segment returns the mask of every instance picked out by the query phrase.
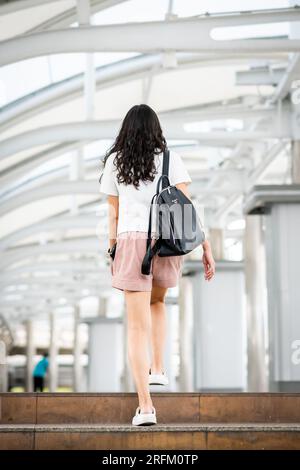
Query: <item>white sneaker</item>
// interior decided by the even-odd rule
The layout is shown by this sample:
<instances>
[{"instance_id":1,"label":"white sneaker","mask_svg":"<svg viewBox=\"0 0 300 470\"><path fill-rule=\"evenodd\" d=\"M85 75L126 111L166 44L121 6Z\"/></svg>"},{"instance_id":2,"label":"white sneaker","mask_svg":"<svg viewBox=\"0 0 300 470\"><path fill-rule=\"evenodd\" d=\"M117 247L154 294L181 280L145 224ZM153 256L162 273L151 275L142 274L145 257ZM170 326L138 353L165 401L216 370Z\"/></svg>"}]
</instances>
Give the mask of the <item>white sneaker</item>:
<instances>
[{"instance_id":1,"label":"white sneaker","mask_svg":"<svg viewBox=\"0 0 300 470\"><path fill-rule=\"evenodd\" d=\"M150 368L149 375L149 385L168 385L169 383L168 377L166 376L164 372L161 374L152 374Z\"/></svg>"},{"instance_id":2,"label":"white sneaker","mask_svg":"<svg viewBox=\"0 0 300 470\"><path fill-rule=\"evenodd\" d=\"M132 420L132 424L136 426L143 425L152 425L157 424L156 411L154 407L152 407L153 409L152 413L142 413L140 409L140 407L137 407L135 415Z\"/></svg>"}]
</instances>

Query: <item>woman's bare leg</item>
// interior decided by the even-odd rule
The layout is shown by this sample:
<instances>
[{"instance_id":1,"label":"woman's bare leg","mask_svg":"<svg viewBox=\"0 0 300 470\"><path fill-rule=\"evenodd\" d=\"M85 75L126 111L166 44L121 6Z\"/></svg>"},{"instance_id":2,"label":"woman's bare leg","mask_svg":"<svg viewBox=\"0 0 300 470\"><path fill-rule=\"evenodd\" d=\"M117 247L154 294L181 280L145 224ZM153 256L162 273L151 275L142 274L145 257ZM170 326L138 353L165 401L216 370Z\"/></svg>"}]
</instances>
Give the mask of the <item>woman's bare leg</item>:
<instances>
[{"instance_id":1,"label":"woman's bare leg","mask_svg":"<svg viewBox=\"0 0 300 470\"><path fill-rule=\"evenodd\" d=\"M132 372L138 395L139 403L142 412L152 412L152 400L150 395L148 378L150 363L149 351L151 324L150 300L151 292L125 291L125 299L127 315L127 328L128 350L128 354Z\"/></svg>"},{"instance_id":2,"label":"woman's bare leg","mask_svg":"<svg viewBox=\"0 0 300 470\"><path fill-rule=\"evenodd\" d=\"M167 290L167 288L153 286L150 301L152 325L151 330L152 359L151 364L151 373L156 374L160 374L164 369L164 353L166 340L167 330L167 322L165 302L164 301Z\"/></svg>"}]
</instances>

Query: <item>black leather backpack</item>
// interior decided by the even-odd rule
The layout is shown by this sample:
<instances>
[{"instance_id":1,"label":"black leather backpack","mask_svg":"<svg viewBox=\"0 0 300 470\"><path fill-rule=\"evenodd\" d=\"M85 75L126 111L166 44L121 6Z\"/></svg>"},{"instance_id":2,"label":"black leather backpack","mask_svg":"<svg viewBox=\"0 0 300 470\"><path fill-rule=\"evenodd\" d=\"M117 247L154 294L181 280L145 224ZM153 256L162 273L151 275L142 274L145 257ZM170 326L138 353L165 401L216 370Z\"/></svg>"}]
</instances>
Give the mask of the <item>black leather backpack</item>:
<instances>
[{"instance_id":1,"label":"black leather backpack","mask_svg":"<svg viewBox=\"0 0 300 470\"><path fill-rule=\"evenodd\" d=\"M184 193L175 186L171 185L169 179L169 150L165 149L163 157L163 165L162 174L158 181L156 191L151 201L146 249L146 253L143 260L141 270L142 274L150 274L152 257L156 254L162 257L184 255L190 252L205 240L205 234L201 227L200 221L193 204L190 199L186 197ZM157 237L153 245L151 242L152 224L152 214L154 203L156 210L156 229ZM163 185L160 191L160 184Z\"/></svg>"}]
</instances>

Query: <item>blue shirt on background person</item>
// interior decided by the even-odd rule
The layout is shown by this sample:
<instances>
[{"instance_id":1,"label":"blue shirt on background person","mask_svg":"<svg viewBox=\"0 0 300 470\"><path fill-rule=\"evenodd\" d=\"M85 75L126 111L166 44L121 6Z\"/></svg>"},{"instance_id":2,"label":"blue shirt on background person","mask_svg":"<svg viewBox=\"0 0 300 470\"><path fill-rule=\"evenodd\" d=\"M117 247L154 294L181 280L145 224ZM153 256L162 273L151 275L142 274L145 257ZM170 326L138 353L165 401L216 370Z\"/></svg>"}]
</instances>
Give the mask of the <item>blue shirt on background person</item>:
<instances>
[{"instance_id":1,"label":"blue shirt on background person","mask_svg":"<svg viewBox=\"0 0 300 470\"><path fill-rule=\"evenodd\" d=\"M33 372L33 376L36 377L44 377L47 371L48 365L49 367L49 362L48 358L44 356L36 365Z\"/></svg>"}]
</instances>

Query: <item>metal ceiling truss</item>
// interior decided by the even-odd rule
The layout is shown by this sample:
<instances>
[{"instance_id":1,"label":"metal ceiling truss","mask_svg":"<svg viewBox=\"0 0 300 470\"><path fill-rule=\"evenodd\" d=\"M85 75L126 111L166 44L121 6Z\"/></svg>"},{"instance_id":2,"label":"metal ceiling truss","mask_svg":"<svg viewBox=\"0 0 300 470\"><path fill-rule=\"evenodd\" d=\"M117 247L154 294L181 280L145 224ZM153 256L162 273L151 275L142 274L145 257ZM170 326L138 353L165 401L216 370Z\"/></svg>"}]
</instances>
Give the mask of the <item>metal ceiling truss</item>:
<instances>
[{"instance_id":1,"label":"metal ceiling truss","mask_svg":"<svg viewBox=\"0 0 300 470\"><path fill-rule=\"evenodd\" d=\"M43 112L66 103L82 96L84 80L84 74L81 73L44 87L3 106L0 118L0 128L2 132L23 121ZM113 63L97 67L95 71L95 76L96 90L99 91L109 88L141 78L147 77L149 73L157 75L168 73L170 70L163 65L163 56L160 52L159 54L143 55L118 61ZM182 70L197 67L202 67L228 65L248 63L251 58L260 61L276 64L278 61L288 63L288 58L287 54L277 54L273 52L263 55L259 52L244 56L239 53L226 56L223 53L218 55L214 53L210 56L206 54L188 53L179 53L176 53L177 66L175 70Z\"/></svg>"},{"instance_id":2,"label":"metal ceiling truss","mask_svg":"<svg viewBox=\"0 0 300 470\"><path fill-rule=\"evenodd\" d=\"M3 160L22 151L41 145L47 145L59 142L73 142L77 138L78 141L94 141L104 139L114 139L117 134L120 123L119 120L96 121L72 122L49 126L43 126L8 138L1 141L0 155L0 159ZM167 139L196 141L200 142L202 141L213 146L214 141L220 141L225 144L243 141L253 141L266 139L291 138L293 137L291 124L289 126L289 120L285 118L285 110L283 109L281 115L273 114L273 119L269 119L267 128L262 130L245 131L243 130L236 130L229 132L225 129L221 131L214 130L206 132L199 131L189 132L184 129L185 120L174 119L161 117L161 125L168 130L165 133Z\"/></svg>"},{"instance_id":3,"label":"metal ceiling truss","mask_svg":"<svg viewBox=\"0 0 300 470\"><path fill-rule=\"evenodd\" d=\"M211 35L212 29L246 25L300 21L300 11L296 8L287 8L274 10L255 11L235 14L217 15L175 19L162 21L126 23L96 26L87 26L75 28L59 29L23 35L4 41L0 42L0 65L7 65L21 60L58 53L91 52L129 52L152 53L163 51L173 52L177 51L188 52L200 52L211 53L211 51L232 54L238 50L244 53L252 53L259 50L263 53L268 52L298 52L300 48L300 39L270 39L213 40ZM188 29L189 35L185 34Z\"/></svg>"},{"instance_id":4,"label":"metal ceiling truss","mask_svg":"<svg viewBox=\"0 0 300 470\"><path fill-rule=\"evenodd\" d=\"M215 41L209 35L214 28L291 21L300 21L300 12L297 8L204 16L181 19L168 19L162 22L132 23L116 25L87 26L52 31L48 30L76 20L74 7L43 23L27 34L0 43L0 64L6 64L42 55L71 52L121 51L146 53L147 54L99 67L96 71L97 90L140 78L170 71L165 65L164 55L176 53L177 69L214 65L239 63L254 58L267 61L264 69L251 69L236 74L237 84L257 85L268 84L276 85L275 92L271 98L250 107L241 99L240 104L225 103L176 109L160 113L161 124L168 130L167 138L194 141L195 145L228 146L234 148L225 166L215 173L215 182L207 172L199 171L191 186L193 195L223 196L223 202L213 216L224 221L240 201L243 195L261 176L270 164L286 147L293 136L289 122L290 110L288 103L280 107L280 113L275 114L277 103L288 96L292 82L299 72L299 60L300 40L280 38ZM26 318L60 306L58 298L63 296L70 304L84 296L77 287L90 290L89 295L99 295L99 287L105 290L108 286L92 276L107 270L103 257L106 241L96 237L63 238L59 241L49 241L44 244L35 243L19 246L14 245L43 232L49 234L50 240L57 230L63 234L69 230L92 229L97 222L96 215L79 213L73 216L54 216L11 233L0 241L0 256L2 299L1 307L5 312ZM96 195L92 205L101 201L98 184L91 181L58 181L67 174L68 168L60 169L47 176L56 178L55 182L30 188L31 184L42 184L44 174L26 182L26 174L40 165L90 142L101 139L114 139L120 121L88 121L41 127L1 141L0 158L9 161L10 156L40 145L55 144L50 148L4 170L1 175L8 191L16 179L25 178L22 183L26 191L15 186L16 194L5 193L0 206L0 214L4 215L34 201L62 195L77 194ZM38 91L5 106L1 113L1 131L7 129L41 112L80 96L83 86L84 74L79 74ZM240 131L188 132L182 128L185 123L225 118L242 119L247 123L269 121L268 125ZM245 156L252 162L252 150L258 140L274 142L258 166L243 172L243 177L230 164ZM19 7L28 8L45 2L33 0L9 2L0 6L0 16ZM94 0L91 4L93 12L120 2ZM59 279L53 274L56 270L64 275L64 286L58 287ZM230 181L230 188L222 187L225 171ZM273 71L271 62L287 65ZM16 294L21 295L19 300L11 301L5 299ZM37 299L45 297L49 300L38 304ZM203 177L211 182L203 188ZM240 238L242 231L230 231ZM97 164L95 160L87 163L92 168ZM250 152L248 158L245 149L249 143ZM289 60L287 52L296 52ZM21 291L24 284L29 290Z\"/></svg>"}]
</instances>

